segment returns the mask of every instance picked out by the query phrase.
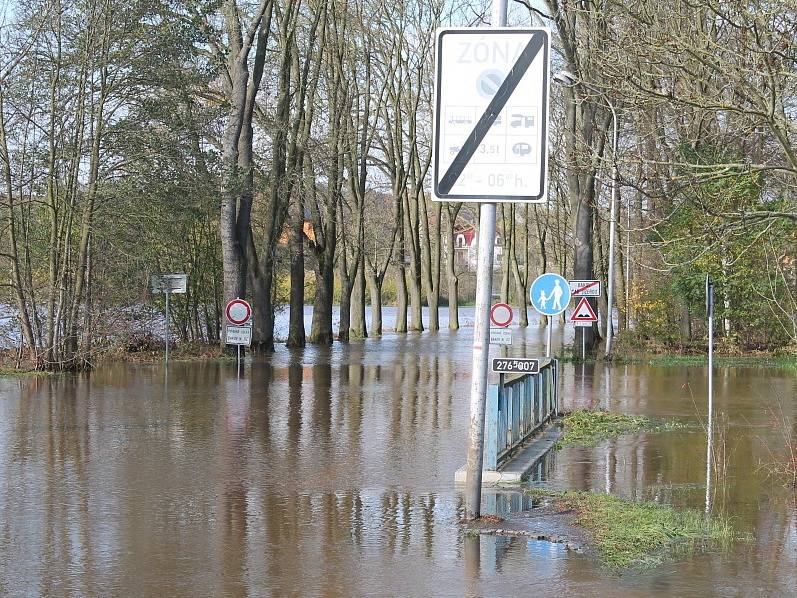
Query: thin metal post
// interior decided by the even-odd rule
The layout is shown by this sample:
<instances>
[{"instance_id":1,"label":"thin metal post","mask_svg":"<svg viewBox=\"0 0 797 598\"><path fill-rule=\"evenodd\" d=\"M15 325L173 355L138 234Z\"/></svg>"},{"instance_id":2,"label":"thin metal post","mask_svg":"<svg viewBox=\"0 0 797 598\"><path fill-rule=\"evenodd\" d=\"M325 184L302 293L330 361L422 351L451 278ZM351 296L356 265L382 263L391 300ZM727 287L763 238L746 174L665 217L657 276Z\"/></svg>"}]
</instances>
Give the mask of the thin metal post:
<instances>
[{"instance_id":1,"label":"thin metal post","mask_svg":"<svg viewBox=\"0 0 797 598\"><path fill-rule=\"evenodd\" d=\"M484 203L480 205L479 237L474 334L473 342L472 375L470 399L470 416L469 439L467 457L467 483L465 501L465 520L480 518L485 412L489 350L489 313L492 290L493 264L496 222L496 204ZM506 25L507 13L507 0L492 0L492 27L501 27Z\"/></svg>"},{"instance_id":2,"label":"thin metal post","mask_svg":"<svg viewBox=\"0 0 797 598\"><path fill-rule=\"evenodd\" d=\"M165 358L166 365L168 365L169 355L169 299L171 294L167 289L166 293L165 322L165 339L166 343Z\"/></svg>"},{"instance_id":3,"label":"thin metal post","mask_svg":"<svg viewBox=\"0 0 797 598\"><path fill-rule=\"evenodd\" d=\"M613 144L612 148L613 156L613 160L611 186L611 200L610 227L607 293L608 313L606 330L607 338L605 352L606 356L610 355L612 345L613 329L614 272L615 254L615 250L617 199L618 188L617 181L618 176L617 161L618 141L619 135L617 114L611 101L604 93L604 98L609 106L613 116Z\"/></svg>"},{"instance_id":4,"label":"thin metal post","mask_svg":"<svg viewBox=\"0 0 797 598\"><path fill-rule=\"evenodd\" d=\"M240 378L241 364L241 345L237 345L237 377Z\"/></svg>"},{"instance_id":5,"label":"thin metal post","mask_svg":"<svg viewBox=\"0 0 797 598\"><path fill-rule=\"evenodd\" d=\"M546 358L551 356L552 332L552 319L551 321L552 316L548 316L547 325L547 333L546 354Z\"/></svg>"},{"instance_id":6,"label":"thin metal post","mask_svg":"<svg viewBox=\"0 0 797 598\"><path fill-rule=\"evenodd\" d=\"M708 407L707 432L706 486L705 509L707 515L710 510L711 500L711 477L712 455L713 431L713 314L714 310L713 289L713 283L708 275L706 278L706 308L708 323Z\"/></svg>"},{"instance_id":7,"label":"thin metal post","mask_svg":"<svg viewBox=\"0 0 797 598\"><path fill-rule=\"evenodd\" d=\"M631 277L630 273L631 265L631 206L630 198L627 203L627 219L626 242L626 260L625 283L625 294L626 328L631 328L630 292L630 287Z\"/></svg>"}]
</instances>

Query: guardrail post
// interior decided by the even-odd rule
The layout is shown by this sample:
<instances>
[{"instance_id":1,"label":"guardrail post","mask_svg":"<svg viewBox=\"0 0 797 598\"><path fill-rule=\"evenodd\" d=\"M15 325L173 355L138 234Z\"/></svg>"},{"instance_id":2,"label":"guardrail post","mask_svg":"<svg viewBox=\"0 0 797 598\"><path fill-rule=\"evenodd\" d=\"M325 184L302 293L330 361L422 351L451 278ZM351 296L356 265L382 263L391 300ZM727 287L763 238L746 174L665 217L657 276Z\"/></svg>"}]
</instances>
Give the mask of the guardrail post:
<instances>
[{"instance_id":1,"label":"guardrail post","mask_svg":"<svg viewBox=\"0 0 797 598\"><path fill-rule=\"evenodd\" d=\"M554 360L552 365L553 367L552 371L553 373L553 403L554 415L560 415L559 398L559 360Z\"/></svg>"},{"instance_id":2,"label":"guardrail post","mask_svg":"<svg viewBox=\"0 0 797 598\"><path fill-rule=\"evenodd\" d=\"M498 439L498 420L499 386L491 384L488 387L486 403L485 418L484 447L483 470L493 471L497 470Z\"/></svg>"}]
</instances>

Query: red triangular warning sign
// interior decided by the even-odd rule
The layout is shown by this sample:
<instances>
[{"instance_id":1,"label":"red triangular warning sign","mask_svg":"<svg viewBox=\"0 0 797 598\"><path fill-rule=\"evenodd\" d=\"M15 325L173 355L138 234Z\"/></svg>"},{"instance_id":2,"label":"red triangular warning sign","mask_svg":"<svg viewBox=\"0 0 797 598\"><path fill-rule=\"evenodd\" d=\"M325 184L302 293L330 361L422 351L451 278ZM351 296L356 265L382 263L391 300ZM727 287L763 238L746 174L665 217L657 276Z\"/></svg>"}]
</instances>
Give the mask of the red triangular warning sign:
<instances>
[{"instance_id":1,"label":"red triangular warning sign","mask_svg":"<svg viewBox=\"0 0 797 598\"><path fill-rule=\"evenodd\" d=\"M570 322L593 322L598 320L596 313L589 302L587 297L582 297L576 307L571 316Z\"/></svg>"}]
</instances>

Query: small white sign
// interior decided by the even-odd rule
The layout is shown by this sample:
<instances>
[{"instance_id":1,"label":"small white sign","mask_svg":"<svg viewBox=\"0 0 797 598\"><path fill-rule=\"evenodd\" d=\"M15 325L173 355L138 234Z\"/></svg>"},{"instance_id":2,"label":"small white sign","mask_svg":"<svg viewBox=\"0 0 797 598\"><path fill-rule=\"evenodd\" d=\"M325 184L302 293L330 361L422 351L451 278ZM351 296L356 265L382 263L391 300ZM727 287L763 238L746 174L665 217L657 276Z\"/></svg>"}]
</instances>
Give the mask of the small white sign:
<instances>
[{"instance_id":1,"label":"small white sign","mask_svg":"<svg viewBox=\"0 0 797 598\"><path fill-rule=\"evenodd\" d=\"M574 297L578 296L597 297L601 296L601 288L600 281L596 280L569 280L569 286L571 291L571 295Z\"/></svg>"},{"instance_id":2,"label":"small white sign","mask_svg":"<svg viewBox=\"0 0 797 598\"><path fill-rule=\"evenodd\" d=\"M150 288L153 293L186 293L187 289L187 274L164 274L162 275L150 275Z\"/></svg>"},{"instance_id":3,"label":"small white sign","mask_svg":"<svg viewBox=\"0 0 797 598\"><path fill-rule=\"evenodd\" d=\"M229 345L239 345L250 346L252 337L252 326L237 326L227 325L225 333L225 343Z\"/></svg>"},{"instance_id":4,"label":"small white sign","mask_svg":"<svg viewBox=\"0 0 797 598\"><path fill-rule=\"evenodd\" d=\"M504 328L495 328L491 327L490 332L490 344L501 345L512 345L512 334L510 329Z\"/></svg>"},{"instance_id":5,"label":"small white sign","mask_svg":"<svg viewBox=\"0 0 797 598\"><path fill-rule=\"evenodd\" d=\"M592 325L592 321L573 321L573 324L577 327L591 327Z\"/></svg>"}]
</instances>

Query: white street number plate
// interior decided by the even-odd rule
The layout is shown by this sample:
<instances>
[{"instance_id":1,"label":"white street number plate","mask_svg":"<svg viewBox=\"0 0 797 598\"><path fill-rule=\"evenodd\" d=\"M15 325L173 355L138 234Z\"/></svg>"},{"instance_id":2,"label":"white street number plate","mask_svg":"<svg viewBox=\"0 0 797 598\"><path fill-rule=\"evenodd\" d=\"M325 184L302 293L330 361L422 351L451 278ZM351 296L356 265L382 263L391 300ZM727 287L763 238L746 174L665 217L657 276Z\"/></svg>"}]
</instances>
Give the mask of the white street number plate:
<instances>
[{"instance_id":1,"label":"white street number plate","mask_svg":"<svg viewBox=\"0 0 797 598\"><path fill-rule=\"evenodd\" d=\"M499 373L505 374L510 373L520 373L537 374L539 371L539 360L528 358L492 358L492 372Z\"/></svg>"}]
</instances>

